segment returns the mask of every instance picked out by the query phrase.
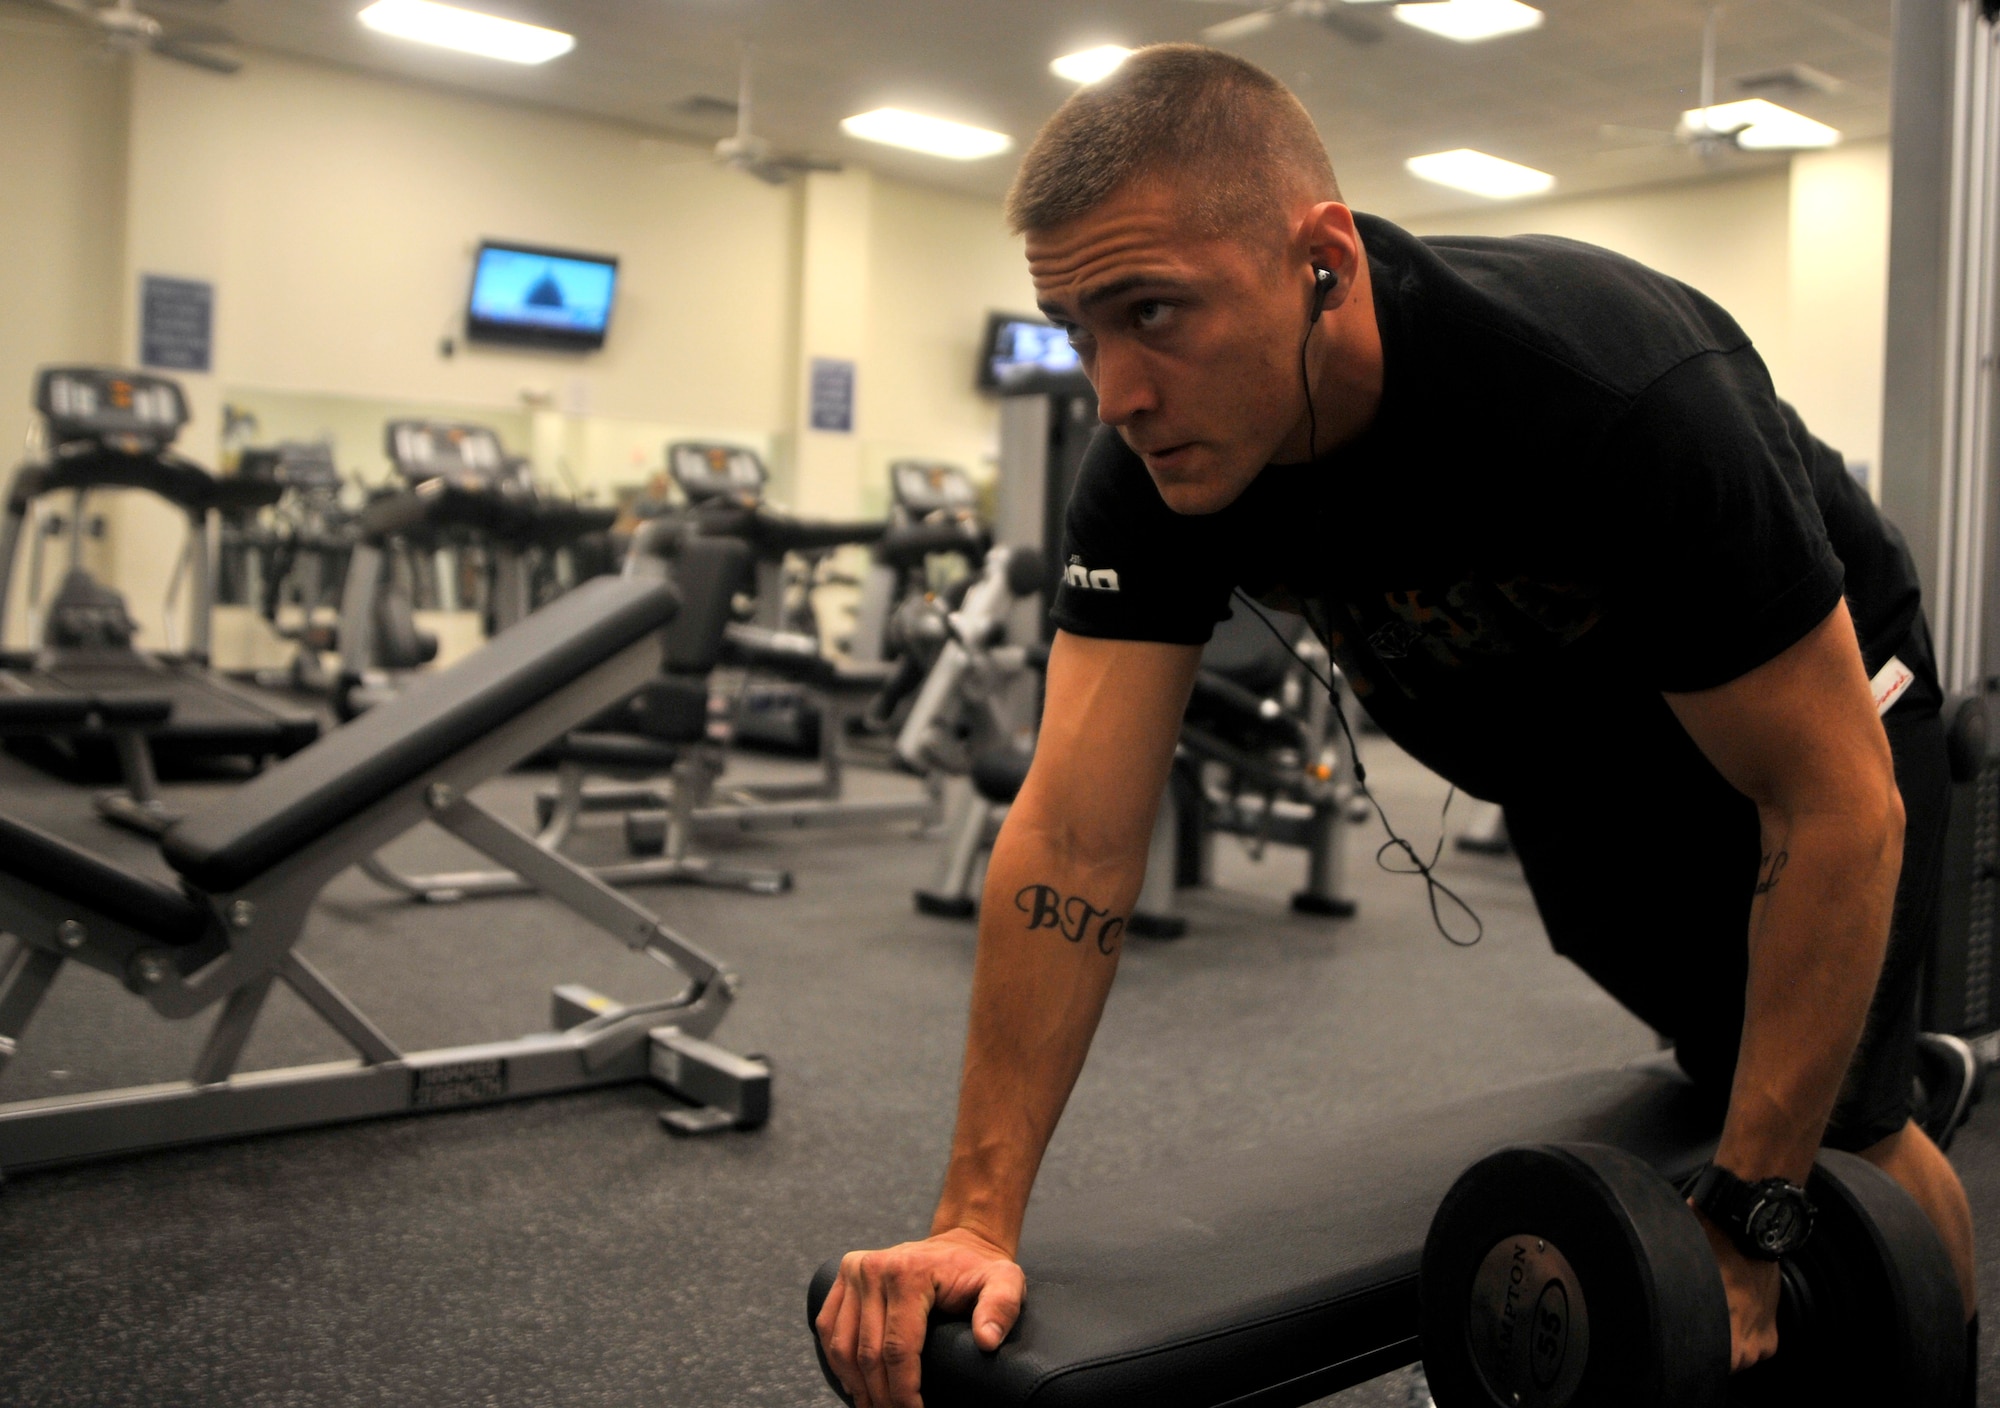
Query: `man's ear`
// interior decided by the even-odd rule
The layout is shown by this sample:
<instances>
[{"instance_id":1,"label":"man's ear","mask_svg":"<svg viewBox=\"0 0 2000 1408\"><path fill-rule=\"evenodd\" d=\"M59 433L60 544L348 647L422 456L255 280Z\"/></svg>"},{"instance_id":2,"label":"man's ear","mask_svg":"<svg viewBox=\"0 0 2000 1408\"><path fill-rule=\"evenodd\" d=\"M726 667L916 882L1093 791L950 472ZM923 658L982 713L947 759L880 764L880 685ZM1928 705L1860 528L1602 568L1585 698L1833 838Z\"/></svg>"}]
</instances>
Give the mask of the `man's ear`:
<instances>
[{"instance_id":1,"label":"man's ear","mask_svg":"<svg viewBox=\"0 0 2000 1408\"><path fill-rule=\"evenodd\" d=\"M1299 238L1311 266L1331 272L1340 290L1350 288L1355 280L1361 247L1350 209L1339 201L1319 202L1309 208L1299 226ZM1328 301L1337 307L1340 297L1330 292Z\"/></svg>"}]
</instances>

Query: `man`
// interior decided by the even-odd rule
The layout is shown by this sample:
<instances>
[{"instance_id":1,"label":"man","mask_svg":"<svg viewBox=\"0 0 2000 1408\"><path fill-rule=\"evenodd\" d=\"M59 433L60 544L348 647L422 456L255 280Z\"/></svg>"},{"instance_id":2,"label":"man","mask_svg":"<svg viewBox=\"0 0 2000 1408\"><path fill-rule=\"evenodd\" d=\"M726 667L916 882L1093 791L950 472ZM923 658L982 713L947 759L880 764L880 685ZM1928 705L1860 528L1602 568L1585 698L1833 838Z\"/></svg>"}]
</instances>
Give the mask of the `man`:
<instances>
[{"instance_id":1,"label":"man","mask_svg":"<svg viewBox=\"0 0 2000 1408\"><path fill-rule=\"evenodd\" d=\"M1238 588L1264 605L1304 613L1373 717L1408 751L1474 795L1499 801L1553 944L1675 1044L1681 1066L1728 1107L1712 1176L1694 1194L1728 1294L1738 1368L1774 1351L1779 1269L1729 1196L1766 1179L1780 1199L1805 1181L1821 1141L1861 1153L1909 1190L1938 1227L1974 1311L1970 1211L1952 1168L1910 1116L1915 977L1935 889L1945 778L1935 673L1909 555L1831 450L1810 437L1729 315L1693 290L1608 252L1554 238L1422 240L1346 209L1310 117L1274 78L1219 51L1176 45L1147 48L1064 104L1028 152L1008 204L1045 312L1076 344L1105 422L1070 503L1062 586L1038 754L989 864L957 1125L945 1187L927 1240L847 1257L816 1326L837 1377L868 1408L919 1404L919 1353L930 1308L971 1314L978 1344L998 1347L1026 1292L1013 1255L1033 1180L1101 1014L1202 643ZM1044 924L1046 905L1016 905L1043 886L1095 925ZM1870 687L1905 690L1881 718Z\"/></svg>"}]
</instances>

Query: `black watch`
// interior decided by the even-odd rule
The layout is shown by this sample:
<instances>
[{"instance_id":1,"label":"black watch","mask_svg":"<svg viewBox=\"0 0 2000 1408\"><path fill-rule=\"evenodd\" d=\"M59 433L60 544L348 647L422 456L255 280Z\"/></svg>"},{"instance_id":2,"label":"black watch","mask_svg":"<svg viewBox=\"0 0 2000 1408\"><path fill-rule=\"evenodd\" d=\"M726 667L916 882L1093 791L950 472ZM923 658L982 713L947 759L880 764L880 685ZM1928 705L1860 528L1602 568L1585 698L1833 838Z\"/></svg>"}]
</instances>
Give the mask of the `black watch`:
<instances>
[{"instance_id":1,"label":"black watch","mask_svg":"<svg viewBox=\"0 0 2000 1408\"><path fill-rule=\"evenodd\" d=\"M1704 1165L1684 1186L1684 1194L1692 1204L1730 1237L1743 1254L1755 1260L1776 1261L1795 1253L1808 1241L1816 1213L1803 1188L1777 1176L1750 1183L1712 1162Z\"/></svg>"}]
</instances>

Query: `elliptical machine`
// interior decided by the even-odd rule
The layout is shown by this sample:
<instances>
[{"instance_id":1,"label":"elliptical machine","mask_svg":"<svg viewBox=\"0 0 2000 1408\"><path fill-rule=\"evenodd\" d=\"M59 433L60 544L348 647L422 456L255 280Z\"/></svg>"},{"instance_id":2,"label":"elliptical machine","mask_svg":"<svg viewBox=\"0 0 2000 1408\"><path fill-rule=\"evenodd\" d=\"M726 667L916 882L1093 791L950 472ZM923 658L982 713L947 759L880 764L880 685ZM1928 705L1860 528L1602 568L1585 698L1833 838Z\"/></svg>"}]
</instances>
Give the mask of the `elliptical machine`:
<instances>
[{"instance_id":1,"label":"elliptical machine","mask_svg":"<svg viewBox=\"0 0 2000 1408\"><path fill-rule=\"evenodd\" d=\"M931 636L935 616L924 604L978 570L993 539L989 528L980 516L977 490L963 469L953 464L903 459L890 464L891 518L889 531L871 548L871 565L862 585L850 654L863 661L900 659L913 639Z\"/></svg>"},{"instance_id":2,"label":"elliptical machine","mask_svg":"<svg viewBox=\"0 0 2000 1408\"><path fill-rule=\"evenodd\" d=\"M223 515L218 596L225 603L255 606L274 634L296 645L289 669L279 676L258 675L258 682L331 698L337 688L337 675L328 669L327 657L338 650L337 608L357 532L356 514L341 502L343 485L330 441L285 442L272 447L246 447L240 452L236 474L241 481L275 484L280 498L264 514L240 513Z\"/></svg>"}]
</instances>

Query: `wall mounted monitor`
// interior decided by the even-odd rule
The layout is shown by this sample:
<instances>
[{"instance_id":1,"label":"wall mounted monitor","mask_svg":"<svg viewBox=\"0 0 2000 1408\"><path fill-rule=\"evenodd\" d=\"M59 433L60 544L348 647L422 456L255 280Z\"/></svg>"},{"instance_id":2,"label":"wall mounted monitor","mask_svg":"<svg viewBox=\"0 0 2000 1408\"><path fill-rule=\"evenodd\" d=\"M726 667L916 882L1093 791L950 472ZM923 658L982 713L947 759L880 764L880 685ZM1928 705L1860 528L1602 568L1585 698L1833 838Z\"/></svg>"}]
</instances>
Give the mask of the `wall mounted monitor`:
<instances>
[{"instance_id":1,"label":"wall mounted monitor","mask_svg":"<svg viewBox=\"0 0 2000 1408\"><path fill-rule=\"evenodd\" d=\"M482 243L476 261L466 320L466 336L472 340L580 350L602 347L615 295L618 267L617 257L585 254L488 240Z\"/></svg>"},{"instance_id":2,"label":"wall mounted monitor","mask_svg":"<svg viewBox=\"0 0 2000 1408\"><path fill-rule=\"evenodd\" d=\"M1064 332L1038 319L993 312L988 317L977 381L980 388L1006 394L1050 389L1050 383L1081 377L1079 358Z\"/></svg>"}]
</instances>

